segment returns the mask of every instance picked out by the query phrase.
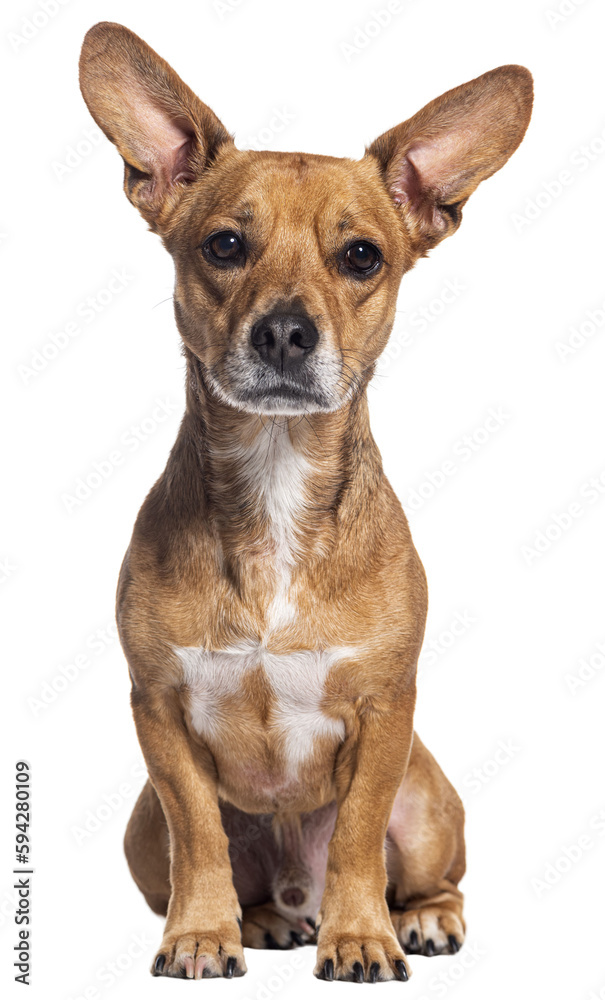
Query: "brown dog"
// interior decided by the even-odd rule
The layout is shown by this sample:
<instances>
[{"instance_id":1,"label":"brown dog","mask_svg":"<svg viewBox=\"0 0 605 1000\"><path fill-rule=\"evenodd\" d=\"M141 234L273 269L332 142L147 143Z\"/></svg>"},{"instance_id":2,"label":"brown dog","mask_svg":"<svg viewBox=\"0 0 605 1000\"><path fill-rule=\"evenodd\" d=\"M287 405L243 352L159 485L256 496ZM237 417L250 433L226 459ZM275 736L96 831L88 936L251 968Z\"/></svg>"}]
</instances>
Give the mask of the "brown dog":
<instances>
[{"instance_id":1,"label":"brown dog","mask_svg":"<svg viewBox=\"0 0 605 1000\"><path fill-rule=\"evenodd\" d=\"M413 731L416 668L425 623L426 583L405 517L385 475L369 426L366 389L393 322L401 275L460 224L462 207L479 182L499 169L518 146L528 125L532 101L531 75L521 66L504 66L451 91L373 142L360 162L315 155L239 151L218 119L144 42L122 26L102 22L88 32L81 55L81 86L89 110L125 160L125 192L172 254L176 267L175 311L187 361L187 408L165 471L142 506L118 584L118 623L132 678L132 712L150 776L127 827L126 851L132 874L153 910L167 915L164 937L153 965L156 974L194 978L244 974L244 947L288 947L310 940L318 920L316 976L361 981L408 979L405 952L456 952L463 939L462 896L457 886L465 870L462 805L451 785Z\"/></svg>"}]
</instances>

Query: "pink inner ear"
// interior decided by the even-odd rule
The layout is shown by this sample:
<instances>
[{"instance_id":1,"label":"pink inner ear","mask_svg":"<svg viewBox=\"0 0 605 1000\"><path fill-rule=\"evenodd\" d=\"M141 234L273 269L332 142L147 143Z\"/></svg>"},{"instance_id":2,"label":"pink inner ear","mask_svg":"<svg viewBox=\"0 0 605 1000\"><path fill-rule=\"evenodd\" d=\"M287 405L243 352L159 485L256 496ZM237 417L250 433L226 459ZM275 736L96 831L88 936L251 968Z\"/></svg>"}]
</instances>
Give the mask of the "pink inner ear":
<instances>
[{"instance_id":1,"label":"pink inner ear","mask_svg":"<svg viewBox=\"0 0 605 1000\"><path fill-rule=\"evenodd\" d=\"M414 206L419 203L421 196L421 188L419 179L412 161L407 155L398 165L397 171L390 183L390 189L393 197L396 204L409 203Z\"/></svg>"},{"instance_id":2,"label":"pink inner ear","mask_svg":"<svg viewBox=\"0 0 605 1000\"><path fill-rule=\"evenodd\" d=\"M434 139L414 143L408 150L391 187L396 201L418 204L429 194L437 198L445 199L457 188L459 180L463 172L463 165L470 152L472 139L470 132L463 130L459 132L446 134Z\"/></svg>"},{"instance_id":3,"label":"pink inner ear","mask_svg":"<svg viewBox=\"0 0 605 1000\"><path fill-rule=\"evenodd\" d=\"M447 230L447 220L438 206L455 197L465 174L464 165L470 154L473 134L468 129L452 133L414 143L400 161L390 183L391 192L396 204L406 203L432 227L439 231Z\"/></svg>"},{"instance_id":4,"label":"pink inner ear","mask_svg":"<svg viewBox=\"0 0 605 1000\"><path fill-rule=\"evenodd\" d=\"M159 182L161 186L169 186L180 181L192 181L195 175L191 162L194 140L193 130L180 123L165 110L152 101L148 92L142 87L132 84L129 88L129 101L132 117L138 125L135 147L145 171L151 175L155 185Z\"/></svg>"},{"instance_id":5,"label":"pink inner ear","mask_svg":"<svg viewBox=\"0 0 605 1000\"><path fill-rule=\"evenodd\" d=\"M172 149L173 158L172 175L172 183L183 181L190 182L194 180L195 175L191 165L191 156L193 144L193 135L185 135L180 144Z\"/></svg>"}]
</instances>

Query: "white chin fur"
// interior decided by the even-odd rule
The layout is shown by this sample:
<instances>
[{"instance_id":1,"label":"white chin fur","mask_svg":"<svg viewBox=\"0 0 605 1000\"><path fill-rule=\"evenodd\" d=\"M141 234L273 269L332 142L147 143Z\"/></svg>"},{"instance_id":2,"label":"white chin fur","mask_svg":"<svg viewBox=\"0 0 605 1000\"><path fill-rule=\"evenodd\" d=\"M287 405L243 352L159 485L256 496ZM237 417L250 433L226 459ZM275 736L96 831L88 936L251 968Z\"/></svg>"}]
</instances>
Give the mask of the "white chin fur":
<instances>
[{"instance_id":1,"label":"white chin fur","mask_svg":"<svg viewBox=\"0 0 605 1000\"><path fill-rule=\"evenodd\" d=\"M338 408L339 404L329 405L311 401L303 404L295 400L284 398L275 398L273 399L262 399L257 402L249 401L233 404L247 412L262 415L300 416L315 412L331 412Z\"/></svg>"},{"instance_id":2,"label":"white chin fur","mask_svg":"<svg viewBox=\"0 0 605 1000\"><path fill-rule=\"evenodd\" d=\"M312 399L305 401L280 396L270 397L259 396L258 400L240 398L224 388L212 372L208 371L206 375L211 388L221 401L234 408L244 412L260 415L302 416L314 412L332 412L336 410L343 404L344 400L327 400L320 402Z\"/></svg>"}]
</instances>

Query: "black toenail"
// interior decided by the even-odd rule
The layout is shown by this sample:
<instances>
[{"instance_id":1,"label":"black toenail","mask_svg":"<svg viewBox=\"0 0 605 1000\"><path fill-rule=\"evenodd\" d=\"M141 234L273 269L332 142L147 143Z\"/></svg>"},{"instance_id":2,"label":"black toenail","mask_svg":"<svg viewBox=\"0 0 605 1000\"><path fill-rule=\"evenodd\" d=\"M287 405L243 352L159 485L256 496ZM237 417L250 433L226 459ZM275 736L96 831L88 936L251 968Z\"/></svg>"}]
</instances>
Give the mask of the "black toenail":
<instances>
[{"instance_id":1,"label":"black toenail","mask_svg":"<svg viewBox=\"0 0 605 1000\"><path fill-rule=\"evenodd\" d=\"M394 963L398 978L402 981L408 981L408 973L405 964L402 960L398 960Z\"/></svg>"},{"instance_id":2,"label":"black toenail","mask_svg":"<svg viewBox=\"0 0 605 1000\"><path fill-rule=\"evenodd\" d=\"M316 929L316 925L315 921L311 918L309 917L305 917L307 918L304 918L306 922L307 923L312 927L315 932Z\"/></svg>"},{"instance_id":3,"label":"black toenail","mask_svg":"<svg viewBox=\"0 0 605 1000\"><path fill-rule=\"evenodd\" d=\"M291 931L290 934L291 939L296 945L300 946L304 946L304 941L300 934L294 931Z\"/></svg>"},{"instance_id":4,"label":"black toenail","mask_svg":"<svg viewBox=\"0 0 605 1000\"><path fill-rule=\"evenodd\" d=\"M237 962L236 957L230 956L227 961L226 969L225 974L225 978L233 978Z\"/></svg>"},{"instance_id":5,"label":"black toenail","mask_svg":"<svg viewBox=\"0 0 605 1000\"><path fill-rule=\"evenodd\" d=\"M457 953L460 949L460 945L457 939L454 935L450 934L448 937L448 942L450 946L451 951L453 954Z\"/></svg>"},{"instance_id":6,"label":"black toenail","mask_svg":"<svg viewBox=\"0 0 605 1000\"><path fill-rule=\"evenodd\" d=\"M429 956L435 956L435 948L434 943L432 939L427 939L425 946L426 954Z\"/></svg>"},{"instance_id":7,"label":"black toenail","mask_svg":"<svg viewBox=\"0 0 605 1000\"><path fill-rule=\"evenodd\" d=\"M270 932L265 932L265 944L268 949L278 949L281 947Z\"/></svg>"},{"instance_id":8,"label":"black toenail","mask_svg":"<svg viewBox=\"0 0 605 1000\"><path fill-rule=\"evenodd\" d=\"M164 969L165 963L165 954L159 954L156 959L154 970L154 975L158 976L162 974Z\"/></svg>"},{"instance_id":9,"label":"black toenail","mask_svg":"<svg viewBox=\"0 0 605 1000\"><path fill-rule=\"evenodd\" d=\"M324 964L323 975L324 979L328 981L333 981L334 977L334 964L332 959L327 959Z\"/></svg>"},{"instance_id":10,"label":"black toenail","mask_svg":"<svg viewBox=\"0 0 605 1000\"><path fill-rule=\"evenodd\" d=\"M369 983L376 983L377 981L379 971L380 967L378 962L374 962L371 966L369 972Z\"/></svg>"},{"instance_id":11,"label":"black toenail","mask_svg":"<svg viewBox=\"0 0 605 1000\"><path fill-rule=\"evenodd\" d=\"M362 964L359 962L355 962L353 966L353 977L355 982L359 983L363 983L364 979L364 972Z\"/></svg>"},{"instance_id":12,"label":"black toenail","mask_svg":"<svg viewBox=\"0 0 605 1000\"><path fill-rule=\"evenodd\" d=\"M419 941L417 933L415 930L412 930L410 934L409 940L410 946L414 949L418 948Z\"/></svg>"}]
</instances>

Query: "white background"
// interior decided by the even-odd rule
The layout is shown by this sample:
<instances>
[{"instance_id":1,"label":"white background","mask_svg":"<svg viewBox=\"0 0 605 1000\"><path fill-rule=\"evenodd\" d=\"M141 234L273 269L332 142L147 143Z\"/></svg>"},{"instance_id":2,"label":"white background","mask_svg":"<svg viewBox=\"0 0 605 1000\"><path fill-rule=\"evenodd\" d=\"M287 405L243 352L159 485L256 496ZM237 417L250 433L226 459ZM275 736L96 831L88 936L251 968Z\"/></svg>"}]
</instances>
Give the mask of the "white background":
<instances>
[{"instance_id":1,"label":"white background","mask_svg":"<svg viewBox=\"0 0 605 1000\"><path fill-rule=\"evenodd\" d=\"M413 958L411 983L379 987L412 998L542 996L571 1000L605 996L602 890L605 848L603 609L604 495L584 485L605 472L603 382L605 331L602 242L602 198L605 137L603 39L605 12L596 0L548 5L548 0L410 0L366 43L359 32L387 2L245 0L236 3L48 0L46 24L36 0L12 0L2 11L3 131L2 265L6 278L1 399L5 443L0 602L4 618L3 821L0 848L0 970L13 996L24 990L13 978L12 808L14 760L24 756L33 768L33 957L30 996L53 1000L176 996L185 991L253 1000L350 992L353 985L320 983L312 978L313 952L249 952L245 979L195 984L152 979L147 971L162 929L130 879L122 853L121 837L143 774L129 707L126 663L111 631L116 577L138 508L163 466L183 408L183 364L170 301L171 261L122 194L122 161L106 140L86 144L91 122L77 86L77 59L84 32L98 20L119 20L148 40L215 111L241 144L359 157L365 144L442 92L504 62L522 62L535 74L537 102L528 135L510 163L470 199L461 230L404 278L393 344L370 391L372 422L389 477L406 508L430 584L430 615L419 681L417 728L461 793L468 811L467 946L458 957ZM69 512L65 497L118 449L124 461ZM104 293L114 268L124 274L124 286L109 303ZM80 331L53 355L52 343L71 321ZM505 414L493 434L481 430L491 407ZM583 330L577 348L561 356L573 328ZM429 495L447 459L456 469ZM572 864L563 854L582 837L584 846ZM87 297L106 303L89 323ZM476 447L468 461L460 441L469 433ZM448 305L441 297L448 281L459 291ZM291 120L276 132L275 108ZM578 517L560 518L574 501ZM171 411L159 422L158 399ZM130 436L143 423L143 441Z\"/></svg>"}]
</instances>

